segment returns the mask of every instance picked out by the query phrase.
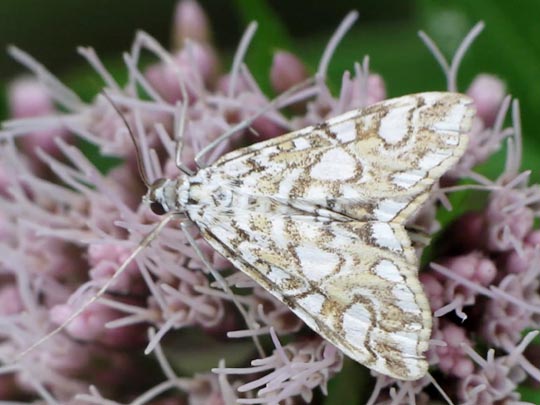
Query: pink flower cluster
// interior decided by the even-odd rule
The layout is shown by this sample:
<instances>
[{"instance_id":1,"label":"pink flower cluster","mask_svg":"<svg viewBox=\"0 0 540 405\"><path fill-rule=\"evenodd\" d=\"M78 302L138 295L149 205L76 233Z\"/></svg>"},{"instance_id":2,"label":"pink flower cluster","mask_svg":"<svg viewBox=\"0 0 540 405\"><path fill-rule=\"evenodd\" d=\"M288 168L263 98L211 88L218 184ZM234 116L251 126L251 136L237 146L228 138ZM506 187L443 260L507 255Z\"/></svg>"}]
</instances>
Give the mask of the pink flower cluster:
<instances>
[{"instance_id":1,"label":"pink flower cluster","mask_svg":"<svg viewBox=\"0 0 540 405\"><path fill-rule=\"evenodd\" d=\"M48 403L139 404L267 404L312 402L315 388L325 393L328 381L342 369L343 354L306 328L288 309L208 247L194 229L189 229L201 252L197 252L177 224L169 224L134 258L105 294L65 328L22 357L17 356L65 320L106 283L159 220L141 201L145 186L137 176L136 151L125 124L108 100L99 94L87 104L26 53L13 47L9 53L33 72L34 77L14 81L9 92L12 119L4 123L0 151L0 400L26 402L39 399ZM429 376L414 382L397 381L374 373L375 387L368 403L431 403L445 395L464 404L489 404L520 401L515 387L529 378L540 381L540 372L526 351L540 320L539 269L540 232L533 228L540 195L537 185L527 186L527 173L519 173L521 150L518 104L513 102L513 128L502 128L511 101L500 79L479 74L467 92L475 102L478 113L465 157L443 180L432 201L418 215L414 223L431 233L439 228L434 215L446 203L449 191L475 193L485 200L441 230L442 238L431 247L432 262L419 273L435 315L430 357L431 373L442 392L427 388L433 381ZM140 145L142 164L150 179L176 176L175 147L179 135L184 145L182 159L187 169L195 169L194 156L223 133L238 127L237 133L205 155L203 161L208 164L230 149L257 140L270 138L386 98L384 79L370 72L368 58L343 75L340 93L334 97L325 83L327 67L340 40L356 18L355 12L348 15L330 40L312 81L308 82L307 69L294 54L277 51L270 71L271 84L279 97L272 101L261 91L243 60L256 26L248 26L228 74L221 71L216 50L212 47L206 15L194 0L182 0L176 8L173 51L167 51L146 33L139 32L125 60L129 80L121 87L90 48L78 49L104 81L107 94L121 111ZM194 337L209 342L208 352L224 343L242 345L244 354L206 364L206 373L188 371L202 366L183 359ZM456 91L456 76L461 58L481 28L480 24L469 34L449 64L426 34L421 35L447 75L449 91ZM492 182L471 170L489 157L507 141L507 165L498 179ZM111 169L95 168L86 144L94 144L102 156L115 156ZM151 53L158 62L141 68L141 53ZM466 185L455 185L463 178L473 180ZM288 116L279 112L288 106Z\"/></svg>"}]
</instances>

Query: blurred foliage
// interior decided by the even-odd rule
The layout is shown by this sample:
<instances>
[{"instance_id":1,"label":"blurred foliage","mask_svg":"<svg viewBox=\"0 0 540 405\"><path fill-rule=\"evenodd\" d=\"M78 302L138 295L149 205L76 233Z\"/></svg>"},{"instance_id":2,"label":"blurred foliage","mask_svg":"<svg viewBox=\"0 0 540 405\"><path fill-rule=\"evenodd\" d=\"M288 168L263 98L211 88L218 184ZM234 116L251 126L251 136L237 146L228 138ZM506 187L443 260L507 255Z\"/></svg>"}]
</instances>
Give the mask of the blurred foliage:
<instances>
[{"instance_id":1,"label":"blurred foliage","mask_svg":"<svg viewBox=\"0 0 540 405\"><path fill-rule=\"evenodd\" d=\"M367 402L372 389L372 379L371 381L369 370L350 359L345 356L342 371L331 379L328 384L328 395L322 402L327 405L363 404Z\"/></svg>"},{"instance_id":2,"label":"blurred foliage","mask_svg":"<svg viewBox=\"0 0 540 405\"><path fill-rule=\"evenodd\" d=\"M466 28L483 19L487 26L468 54L460 72L460 77L466 79L460 83L469 83L471 77L480 72L494 73L507 83L509 93L520 100L521 113L525 148L522 169L535 169L540 153L540 139L537 135L540 131L539 113L540 109L540 27L538 20L540 14L540 2L536 0L521 0L517 3L500 0L455 0L451 2L440 0L418 0L419 20L426 31L438 42L446 46L447 53L454 49L459 39L453 32L456 26ZM539 171L533 171L533 178L536 183L540 180Z\"/></svg>"},{"instance_id":3,"label":"blurred foliage","mask_svg":"<svg viewBox=\"0 0 540 405\"><path fill-rule=\"evenodd\" d=\"M476 74L484 72L495 74L507 83L509 93L520 99L525 147L522 169L533 169L533 180L538 182L540 178L536 163L540 155L540 120L537 121L540 109L540 0L521 0L517 3L503 0L381 0L337 0L330 2L259 0L200 0L210 18L216 43L226 61L230 61L235 47L247 23L252 20L258 20L259 28L247 56L248 65L265 90L269 89L268 72L275 49L287 49L299 55L313 72L333 31L347 12L355 8L360 10L360 19L338 47L329 69L329 79L333 89L337 91L344 70L353 68L353 64L369 54L371 69L381 74L386 81L389 97L427 90L445 89L444 77L437 63L417 36L417 30L422 29L434 39L449 59L464 36L477 21L485 20L486 28L466 55L459 73L459 89L465 91ZM177 0L115 2L106 0L87 2L67 0L52 0L41 2L26 0L2 0L0 7L0 36L3 46L13 43L28 51L57 74L88 101L99 88L100 83L75 53L76 45L94 46L117 77L122 78L121 52L128 49L137 29L148 31L164 44L168 44L173 11ZM359 387L366 374L347 362L346 371L331 383L329 389L332 394L325 401L326 405L355 403ZM22 70L3 54L0 58L0 73L5 87L9 78ZM481 172L494 179L503 167L504 153L499 153L482 167ZM540 395L535 389L523 389L524 400L540 404ZM1 100L1 115L5 116L5 101Z\"/></svg>"}]
</instances>

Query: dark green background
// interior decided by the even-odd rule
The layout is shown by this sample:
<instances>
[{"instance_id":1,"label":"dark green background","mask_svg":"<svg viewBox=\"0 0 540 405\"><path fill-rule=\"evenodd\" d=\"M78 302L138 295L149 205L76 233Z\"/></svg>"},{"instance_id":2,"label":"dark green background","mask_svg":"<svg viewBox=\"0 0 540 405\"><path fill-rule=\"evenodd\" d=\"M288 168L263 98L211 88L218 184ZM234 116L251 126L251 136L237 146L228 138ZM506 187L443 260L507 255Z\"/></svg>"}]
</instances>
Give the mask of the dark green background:
<instances>
[{"instance_id":1,"label":"dark green background","mask_svg":"<svg viewBox=\"0 0 540 405\"><path fill-rule=\"evenodd\" d=\"M465 58L458 79L460 90L465 91L475 75L483 72L495 74L506 82L510 93L520 99L525 144L522 170L532 169L534 181L540 180L537 168L540 151L540 2L536 0L381 0L314 2L310 0L269 1L247 0L201 0L213 25L215 42L225 61L229 61L243 30L249 21L257 19L259 28L246 61L264 88L268 89L268 67L275 49L288 49L298 54L313 71L331 34L348 11L354 9L360 11L360 19L339 47L330 66L330 81L337 90L343 70L349 69L366 54L370 54L372 70L381 73L386 81L389 96L428 90L445 89L445 81L439 67L417 36L417 30L422 29L435 39L445 54L450 57L462 38L477 21L484 20L487 26ZM83 1L65 0L44 1L28 0L0 0L0 45L15 44L33 55L87 99L98 89L98 81L90 78L88 68L74 50L79 45L92 45L112 71L121 72L121 52L128 50L136 29L143 29L167 44L170 37L170 26L176 0ZM364 370L348 361L344 372L330 382L330 395L324 404L346 404L361 403L359 391ZM4 86L22 69L3 52L0 56L0 77ZM481 170L495 179L503 163L500 154ZM527 390L526 400L540 404L540 395L533 390ZM2 115L5 116L5 100L1 100Z\"/></svg>"}]
</instances>

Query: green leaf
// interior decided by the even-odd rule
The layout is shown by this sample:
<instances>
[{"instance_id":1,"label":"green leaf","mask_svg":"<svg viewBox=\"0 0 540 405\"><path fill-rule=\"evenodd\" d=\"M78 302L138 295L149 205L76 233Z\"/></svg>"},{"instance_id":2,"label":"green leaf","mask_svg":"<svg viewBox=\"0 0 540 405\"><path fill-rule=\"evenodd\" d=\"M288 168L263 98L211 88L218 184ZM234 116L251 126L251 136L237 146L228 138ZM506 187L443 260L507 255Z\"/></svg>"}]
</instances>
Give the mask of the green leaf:
<instances>
[{"instance_id":1,"label":"green leaf","mask_svg":"<svg viewBox=\"0 0 540 405\"><path fill-rule=\"evenodd\" d=\"M258 24L257 32L246 57L246 61L252 73L263 90L267 92L270 90L269 77L269 69L272 63L273 55L273 51L277 48L291 49L293 43L285 26L281 21L279 17L265 0L235 0L237 10L243 21L246 26L252 21L256 21Z\"/></svg>"},{"instance_id":2,"label":"green leaf","mask_svg":"<svg viewBox=\"0 0 540 405\"><path fill-rule=\"evenodd\" d=\"M249 339L235 339L219 340L198 329L193 328L187 329L187 328L180 331L168 333L163 339L161 344L165 353L171 364L177 371L183 375L192 375L196 373L208 372L209 369L216 367L221 359L225 359L225 362L228 367L241 367L249 364L249 360L253 358L254 352L253 342Z\"/></svg>"},{"instance_id":3,"label":"green leaf","mask_svg":"<svg viewBox=\"0 0 540 405\"><path fill-rule=\"evenodd\" d=\"M470 80L477 74L483 72L493 73L503 79L507 84L509 93L520 100L524 142L526 146L522 165L523 169L535 167L540 150L540 139L537 135L540 130L540 123L536 118L540 109L540 46L538 39L540 27L537 21L540 12L540 2L533 0L523 0L518 3L501 0L457 0L450 2L435 0L418 0L418 5L429 35L436 41L445 43L445 31L449 25L458 25L470 28L481 19L486 25L484 32L479 36L466 56L459 75ZM465 90L467 85L462 85L461 89Z\"/></svg>"},{"instance_id":4,"label":"green leaf","mask_svg":"<svg viewBox=\"0 0 540 405\"><path fill-rule=\"evenodd\" d=\"M523 386L518 387L518 391L521 395L521 403L526 402L524 401L529 402L532 404L540 404L540 391L537 387Z\"/></svg>"},{"instance_id":5,"label":"green leaf","mask_svg":"<svg viewBox=\"0 0 540 405\"><path fill-rule=\"evenodd\" d=\"M343 367L340 373L339 373L328 382L328 395L324 400L324 405L334 405L357 404L365 403L371 392L372 379L370 377L368 369L345 356Z\"/></svg>"}]
</instances>

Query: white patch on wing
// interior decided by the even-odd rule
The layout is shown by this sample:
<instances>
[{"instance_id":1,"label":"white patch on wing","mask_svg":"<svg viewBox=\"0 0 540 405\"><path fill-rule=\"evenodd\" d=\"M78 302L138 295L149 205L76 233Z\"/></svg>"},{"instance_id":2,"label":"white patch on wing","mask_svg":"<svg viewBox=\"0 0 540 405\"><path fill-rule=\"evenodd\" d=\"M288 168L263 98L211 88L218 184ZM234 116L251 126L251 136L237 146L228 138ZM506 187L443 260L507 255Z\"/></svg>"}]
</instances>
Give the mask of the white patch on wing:
<instances>
[{"instance_id":1,"label":"white patch on wing","mask_svg":"<svg viewBox=\"0 0 540 405\"><path fill-rule=\"evenodd\" d=\"M233 231L229 231L222 227L216 227L212 229L212 230L217 239L221 240L225 242L230 243L230 240L235 237L236 233Z\"/></svg>"},{"instance_id":2,"label":"white patch on wing","mask_svg":"<svg viewBox=\"0 0 540 405\"><path fill-rule=\"evenodd\" d=\"M425 375L425 369L418 366L422 363L406 358L404 358L404 362L406 367L407 367L410 376L419 376L419 379L420 378ZM416 350L415 352L412 353L416 353Z\"/></svg>"},{"instance_id":3,"label":"white patch on wing","mask_svg":"<svg viewBox=\"0 0 540 405\"><path fill-rule=\"evenodd\" d=\"M397 284L392 287L392 292L395 298L396 298L395 303L399 308L406 312L419 313L419 308L416 303L414 295L407 286L406 284Z\"/></svg>"},{"instance_id":4,"label":"white patch on wing","mask_svg":"<svg viewBox=\"0 0 540 405\"><path fill-rule=\"evenodd\" d=\"M353 141L357 137L356 128L356 124L354 120L346 120L335 124L331 124L329 129L336 134L338 140L344 143Z\"/></svg>"},{"instance_id":5,"label":"white patch on wing","mask_svg":"<svg viewBox=\"0 0 540 405\"><path fill-rule=\"evenodd\" d=\"M380 121L379 134L387 143L397 143L403 139L407 135L408 125L408 115L409 108L401 106L394 108L392 106L387 115Z\"/></svg>"},{"instance_id":6,"label":"white patch on wing","mask_svg":"<svg viewBox=\"0 0 540 405\"><path fill-rule=\"evenodd\" d=\"M404 281L403 277L400 273L398 268L395 264L388 260L381 260L373 269L374 273L378 276L384 279L394 283L399 283Z\"/></svg>"},{"instance_id":7,"label":"white patch on wing","mask_svg":"<svg viewBox=\"0 0 540 405\"><path fill-rule=\"evenodd\" d=\"M357 199L361 198L361 194L357 188L356 185L353 186L349 184L343 184L340 189L341 193L341 196L345 199L357 200Z\"/></svg>"},{"instance_id":8,"label":"white patch on wing","mask_svg":"<svg viewBox=\"0 0 540 405\"><path fill-rule=\"evenodd\" d=\"M259 257L255 254L254 254L249 243L243 242L239 245L239 249L243 250L242 251L242 258L244 258L246 262L251 263L251 264L256 262L258 258Z\"/></svg>"},{"instance_id":9,"label":"white patch on wing","mask_svg":"<svg viewBox=\"0 0 540 405\"><path fill-rule=\"evenodd\" d=\"M355 175L356 163L355 159L342 149L331 149L323 154L319 162L312 167L311 172L311 176L318 180L340 181L349 179Z\"/></svg>"},{"instance_id":10,"label":"white patch on wing","mask_svg":"<svg viewBox=\"0 0 540 405\"><path fill-rule=\"evenodd\" d=\"M437 103L440 102L442 97L444 97L445 93L443 92L427 92L417 95L422 97L424 101L424 106L427 105L432 105Z\"/></svg>"},{"instance_id":11,"label":"white patch on wing","mask_svg":"<svg viewBox=\"0 0 540 405\"><path fill-rule=\"evenodd\" d=\"M419 163L419 167L423 170L429 171L440 164L451 155L451 152L428 152L420 159Z\"/></svg>"},{"instance_id":12,"label":"white patch on wing","mask_svg":"<svg viewBox=\"0 0 540 405\"><path fill-rule=\"evenodd\" d=\"M345 339L349 342L363 355L365 355L367 350L364 346L368 329L370 329L372 325L372 320L369 312L361 303L355 303L349 307L343 316L342 327L345 333Z\"/></svg>"},{"instance_id":13,"label":"white patch on wing","mask_svg":"<svg viewBox=\"0 0 540 405\"><path fill-rule=\"evenodd\" d=\"M279 185L279 195L286 197L288 197L298 178L304 171L302 168L296 168L286 172L282 180Z\"/></svg>"},{"instance_id":14,"label":"white patch on wing","mask_svg":"<svg viewBox=\"0 0 540 405\"><path fill-rule=\"evenodd\" d=\"M271 235L272 239L278 247L283 248L287 246L288 240L284 222L282 218L276 217L271 223Z\"/></svg>"},{"instance_id":15,"label":"white patch on wing","mask_svg":"<svg viewBox=\"0 0 540 405\"><path fill-rule=\"evenodd\" d=\"M394 174L392 178L392 182L398 186L404 188L408 188L413 186L417 184L421 180L425 177L425 171L413 169L405 172L401 172Z\"/></svg>"},{"instance_id":16,"label":"white patch on wing","mask_svg":"<svg viewBox=\"0 0 540 405\"><path fill-rule=\"evenodd\" d=\"M299 221L297 222L296 223L297 231L302 235L305 240L317 240L321 235L321 231L319 227L318 226L314 226L310 223L305 221Z\"/></svg>"},{"instance_id":17,"label":"white patch on wing","mask_svg":"<svg viewBox=\"0 0 540 405\"><path fill-rule=\"evenodd\" d=\"M302 268L303 273L305 277L313 281L318 281L332 273L336 268L339 262L339 258L336 254L328 252L313 246L297 246L296 252Z\"/></svg>"},{"instance_id":18,"label":"white patch on wing","mask_svg":"<svg viewBox=\"0 0 540 405\"><path fill-rule=\"evenodd\" d=\"M439 131L459 132L460 128L463 118L466 114L466 112L469 107L460 103L453 106L447 110L444 116L436 117L439 119L433 127L434 130Z\"/></svg>"},{"instance_id":19,"label":"white patch on wing","mask_svg":"<svg viewBox=\"0 0 540 405\"><path fill-rule=\"evenodd\" d=\"M289 274L284 271L278 267L272 266L270 270L267 274L268 279L274 283L278 285L289 278Z\"/></svg>"},{"instance_id":20,"label":"white patch on wing","mask_svg":"<svg viewBox=\"0 0 540 405\"><path fill-rule=\"evenodd\" d=\"M383 330L375 328L371 330L370 340L376 342L386 342L390 345L399 348L399 360L403 361L406 366L410 371L416 373L410 375L419 375L420 370L417 366L419 363L414 359L417 355L417 349L418 337L416 333L405 332L401 331L401 332L388 333ZM384 369L388 369L388 363L386 362L387 358L383 357L379 357L377 360L378 366Z\"/></svg>"},{"instance_id":21,"label":"white patch on wing","mask_svg":"<svg viewBox=\"0 0 540 405\"><path fill-rule=\"evenodd\" d=\"M403 208L407 206L407 202L401 202L389 199L384 200L380 201L377 207L374 211L375 216L379 221L386 222L390 222Z\"/></svg>"},{"instance_id":22,"label":"white patch on wing","mask_svg":"<svg viewBox=\"0 0 540 405\"><path fill-rule=\"evenodd\" d=\"M377 222L372 224L372 235L375 240L376 244L381 247L389 249L395 251L402 251L402 247L400 241L396 237L391 226L387 223L381 222Z\"/></svg>"},{"instance_id":23,"label":"white patch on wing","mask_svg":"<svg viewBox=\"0 0 540 405\"><path fill-rule=\"evenodd\" d=\"M459 144L461 138L459 134L457 133L439 132L440 135L443 139L446 144L451 146L455 146Z\"/></svg>"},{"instance_id":24,"label":"white patch on wing","mask_svg":"<svg viewBox=\"0 0 540 405\"><path fill-rule=\"evenodd\" d=\"M298 303L311 313L320 314L321 310L326 298L321 294L317 293L313 293L305 296L299 299Z\"/></svg>"},{"instance_id":25,"label":"white patch on wing","mask_svg":"<svg viewBox=\"0 0 540 405\"><path fill-rule=\"evenodd\" d=\"M312 145L311 144L306 138L302 137L297 137L299 138L294 139L293 143L296 150L303 150L308 148Z\"/></svg>"},{"instance_id":26,"label":"white patch on wing","mask_svg":"<svg viewBox=\"0 0 540 405\"><path fill-rule=\"evenodd\" d=\"M229 172L231 176L241 176L249 172L251 169L250 167L242 162L232 162L232 163L228 165L228 172Z\"/></svg>"},{"instance_id":27,"label":"white patch on wing","mask_svg":"<svg viewBox=\"0 0 540 405\"><path fill-rule=\"evenodd\" d=\"M323 185L315 184L317 185L311 185L306 191L304 195L306 199L316 201L320 200L321 202L325 199L328 194L328 188Z\"/></svg>"},{"instance_id":28,"label":"white patch on wing","mask_svg":"<svg viewBox=\"0 0 540 405\"><path fill-rule=\"evenodd\" d=\"M401 347L404 359L406 359L408 353L417 353L417 347L418 337L416 333L413 333L404 331L400 331L391 335L394 341Z\"/></svg>"},{"instance_id":29,"label":"white patch on wing","mask_svg":"<svg viewBox=\"0 0 540 405\"><path fill-rule=\"evenodd\" d=\"M304 294L307 290L309 286L305 283L295 284L293 289L289 287L291 286L287 284L287 280L290 279L290 274L280 268L275 266L271 266L270 271L266 275L269 280L277 286L277 290L275 292L281 297L284 295L289 295Z\"/></svg>"}]
</instances>

